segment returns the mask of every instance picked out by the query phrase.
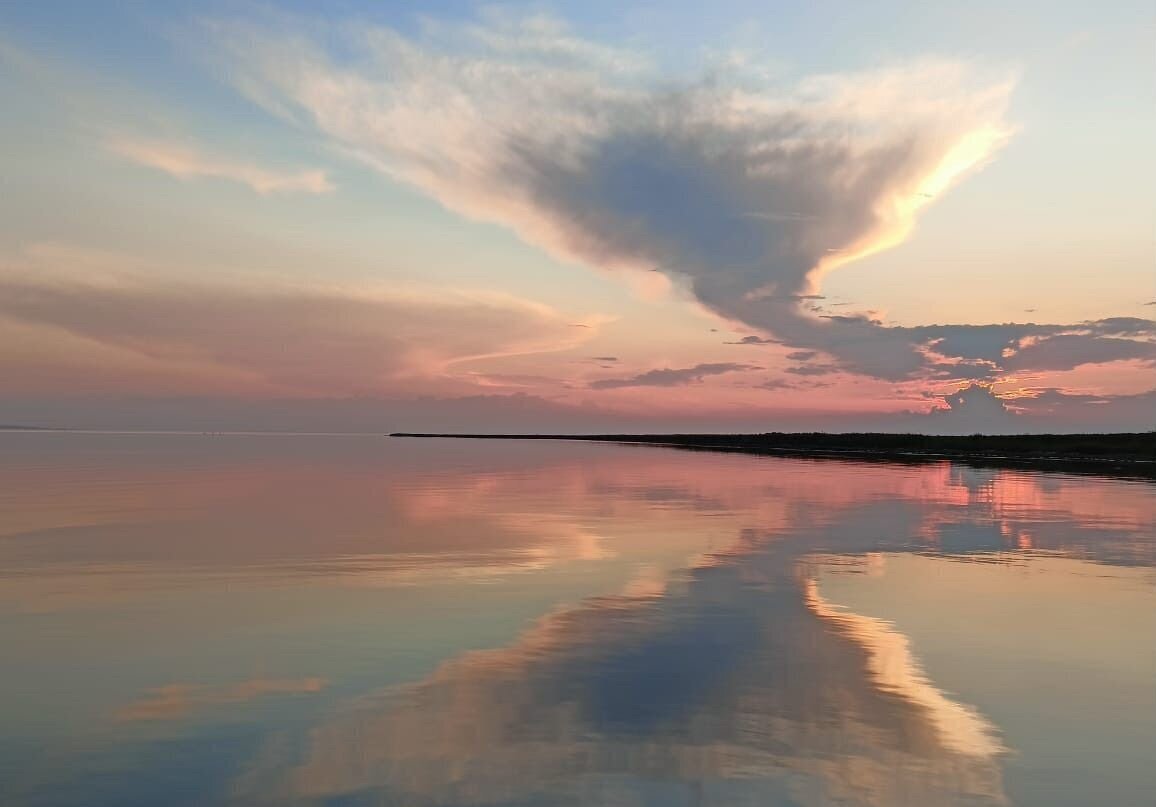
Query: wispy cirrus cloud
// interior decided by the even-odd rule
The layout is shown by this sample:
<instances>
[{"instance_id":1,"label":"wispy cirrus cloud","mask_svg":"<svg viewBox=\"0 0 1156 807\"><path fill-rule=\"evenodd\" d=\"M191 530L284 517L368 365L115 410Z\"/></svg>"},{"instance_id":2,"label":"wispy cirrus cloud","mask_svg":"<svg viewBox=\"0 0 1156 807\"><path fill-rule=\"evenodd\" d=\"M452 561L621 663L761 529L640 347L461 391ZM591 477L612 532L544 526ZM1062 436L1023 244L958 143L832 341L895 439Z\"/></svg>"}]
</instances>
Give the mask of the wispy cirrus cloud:
<instances>
[{"instance_id":1,"label":"wispy cirrus cloud","mask_svg":"<svg viewBox=\"0 0 1156 807\"><path fill-rule=\"evenodd\" d=\"M106 143L109 150L122 157L144 166L158 170L182 180L201 178L221 179L244 185L262 195L277 193L298 193L321 194L332 192L335 188L325 171L316 169L288 170L268 167L247 161L215 154L198 147L179 142L119 136L111 139Z\"/></svg>"},{"instance_id":2,"label":"wispy cirrus cloud","mask_svg":"<svg viewBox=\"0 0 1156 807\"><path fill-rule=\"evenodd\" d=\"M316 396L411 393L451 383L472 388L468 374L455 373L456 365L479 359L556 351L579 345L597 333L598 317L587 320L591 328L574 329L573 317L537 303L502 294L459 290L409 291L285 284L280 286L164 280L146 272L120 269L114 256L92 259L67 249L43 247L0 267L0 333L34 331L36 336L9 340L0 350L0 369L8 393L35 393L44 385L55 362L87 357L83 373L105 381L112 392L131 390L132 376L153 365L170 374L193 373L203 378L222 379L239 391ZM61 339L69 340L55 356L51 347Z\"/></svg>"}]
</instances>

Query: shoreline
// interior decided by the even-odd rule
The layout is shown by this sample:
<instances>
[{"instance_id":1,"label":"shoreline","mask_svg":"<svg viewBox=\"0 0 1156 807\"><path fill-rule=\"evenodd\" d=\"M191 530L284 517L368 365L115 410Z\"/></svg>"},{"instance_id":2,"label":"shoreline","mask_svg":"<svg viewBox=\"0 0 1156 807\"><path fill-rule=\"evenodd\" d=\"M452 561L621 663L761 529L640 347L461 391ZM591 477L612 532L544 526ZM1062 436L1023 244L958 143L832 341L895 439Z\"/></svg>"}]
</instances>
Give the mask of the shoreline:
<instances>
[{"instance_id":1,"label":"shoreline","mask_svg":"<svg viewBox=\"0 0 1156 807\"><path fill-rule=\"evenodd\" d=\"M390 437L462 439L581 441L797 458L911 464L954 462L975 467L1007 468L1080 473L1156 480L1156 432L1103 434L934 436L911 434L861 433L845 434L805 433L730 434L609 434L587 435L561 434L498 434L393 432Z\"/></svg>"}]
</instances>

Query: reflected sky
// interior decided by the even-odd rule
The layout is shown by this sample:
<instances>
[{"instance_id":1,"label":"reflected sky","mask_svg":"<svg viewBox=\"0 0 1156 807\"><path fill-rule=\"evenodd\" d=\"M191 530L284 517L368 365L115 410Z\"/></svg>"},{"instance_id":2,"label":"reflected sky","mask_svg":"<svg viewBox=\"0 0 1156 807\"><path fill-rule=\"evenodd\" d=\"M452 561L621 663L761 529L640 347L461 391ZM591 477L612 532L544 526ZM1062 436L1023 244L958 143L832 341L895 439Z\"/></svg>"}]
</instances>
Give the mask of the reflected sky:
<instances>
[{"instance_id":1,"label":"reflected sky","mask_svg":"<svg viewBox=\"0 0 1156 807\"><path fill-rule=\"evenodd\" d=\"M935 465L913 467L708 454L610 445L393 440L369 436L2 434L0 438L0 635L7 649L0 764L6 803L53 804L828 805L1075 804L1081 781L1126 799L1156 784L1136 747L1156 736L1155 667L1156 593L1156 487L1144 482ZM1080 754L1055 738L1060 728L1077 724L1105 752Z\"/></svg>"}]
</instances>

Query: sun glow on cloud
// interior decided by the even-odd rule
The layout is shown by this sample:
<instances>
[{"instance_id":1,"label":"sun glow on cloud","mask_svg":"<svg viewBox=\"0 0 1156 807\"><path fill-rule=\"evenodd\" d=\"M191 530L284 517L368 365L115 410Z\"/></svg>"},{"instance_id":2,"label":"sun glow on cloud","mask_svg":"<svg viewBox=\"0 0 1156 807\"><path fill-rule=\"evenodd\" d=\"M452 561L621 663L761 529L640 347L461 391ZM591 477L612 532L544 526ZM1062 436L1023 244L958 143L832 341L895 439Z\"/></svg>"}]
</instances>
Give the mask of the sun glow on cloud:
<instances>
[{"instance_id":1,"label":"sun glow on cloud","mask_svg":"<svg viewBox=\"0 0 1156 807\"><path fill-rule=\"evenodd\" d=\"M567 316L547 306L493 291L355 288L285 283L281 286L161 280L144 271L125 270L135 262L128 256L96 255L43 244L11 264L0 263L0 324L19 334L42 334L26 341L42 348L38 363L67 362L82 344L86 375L105 375L106 381L133 384L132 375L147 382L150 366L164 368L167 374L193 375L199 384L222 385L235 391L316 396L384 394L403 386L409 393L463 390L473 386L454 370L456 365L485 358L552 352L573 348L596 335L603 318ZM40 372L9 381L9 393L36 393L48 373ZM19 364L23 350L19 340L0 351L0 366ZM66 355L53 355L53 345L74 346ZM110 364L112 357L130 358L132 363Z\"/></svg>"},{"instance_id":2,"label":"sun glow on cloud","mask_svg":"<svg viewBox=\"0 0 1156 807\"><path fill-rule=\"evenodd\" d=\"M1105 362L1151 355L1151 333L1119 338L1093 333L1102 324L892 327L874 315L835 315L814 300L823 273L904 241L921 209L992 159L1015 131L1003 118L1016 80L1007 74L990 75L966 63L926 59L895 67L807 78L792 86L769 83L756 71L717 72L698 81L659 80L655 69L634 59L607 59L608 49L579 48L563 27L497 17L484 26L434 26L416 40L385 29L331 32L346 46L338 59L315 35L272 38L241 25L217 29L244 88L252 97L465 215L500 223L555 255L597 268L664 276L719 318L775 338L780 345L822 355L788 372L861 375L889 381L991 381L1066 340ZM1000 338L1004 352L979 351L974 343ZM1028 343L1036 337L1049 342L1047 350Z\"/></svg>"},{"instance_id":3,"label":"sun glow on cloud","mask_svg":"<svg viewBox=\"0 0 1156 807\"><path fill-rule=\"evenodd\" d=\"M554 255L597 268L664 276L717 317L774 336L787 347L822 351L837 370L897 381L930 372L929 343L947 343L931 330L895 329L871 318L819 316L805 297L816 292L822 273L903 241L920 209L991 158L1014 132L1003 116L1016 80L951 61L924 60L884 69L811 77L791 86L767 83L760 73L739 68L686 82L660 78L654 67L601 46L580 47L563 25L498 17L470 26L433 25L413 40L389 29L332 29L326 45L317 31L273 35L243 23L219 24L213 29L241 89L268 109L322 135L384 173L418 187L454 211L505 225ZM340 58L330 51L333 40L342 42Z\"/></svg>"},{"instance_id":4,"label":"sun glow on cloud","mask_svg":"<svg viewBox=\"0 0 1156 807\"><path fill-rule=\"evenodd\" d=\"M758 85L742 73L680 83L656 80L654 70L631 59L608 59L609 48L580 47L558 27L501 18L490 26L436 27L425 39L411 40L387 29L345 36L352 58L337 59L308 35L273 39L243 26L221 27L245 91L268 107L318 129L377 168L417 186L456 211L509 226L526 239L558 255L597 267L657 271L687 285L705 306L727 318L774 330L782 307L750 306L751 293L797 294L813 289L819 272L900 241L925 197L942 192L950 182L989 157L1010 132L1001 118L1014 82L1002 77L987 79L959 63L936 62L812 79L796 87Z\"/></svg>"},{"instance_id":5,"label":"sun glow on cloud","mask_svg":"<svg viewBox=\"0 0 1156 807\"><path fill-rule=\"evenodd\" d=\"M939 163L915 188L901 193L887 203L894 208L890 213L881 214L879 218L892 221L892 225L855 246L833 252L820 261L815 270L808 291L813 294L820 290L818 279L831 270L904 243L914 227L916 214L971 173L982 168L1006 144L1013 134L1012 129L1001 126L983 126L962 136L948 151Z\"/></svg>"}]
</instances>

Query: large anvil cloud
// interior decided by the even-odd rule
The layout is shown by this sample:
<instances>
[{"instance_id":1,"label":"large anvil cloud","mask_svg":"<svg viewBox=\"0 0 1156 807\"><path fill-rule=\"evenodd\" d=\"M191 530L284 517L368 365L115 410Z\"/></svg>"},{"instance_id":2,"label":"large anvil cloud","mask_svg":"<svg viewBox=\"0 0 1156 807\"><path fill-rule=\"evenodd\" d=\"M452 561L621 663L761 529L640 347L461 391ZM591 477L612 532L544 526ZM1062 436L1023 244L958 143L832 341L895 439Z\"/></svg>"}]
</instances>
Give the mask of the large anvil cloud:
<instances>
[{"instance_id":1,"label":"large anvil cloud","mask_svg":"<svg viewBox=\"0 0 1156 807\"><path fill-rule=\"evenodd\" d=\"M837 361L837 369L893 379L927 375L978 378L999 369L998 362L978 365L952 348L954 326L895 328L865 317L821 317L806 302L827 270L903 240L920 210L968 172L982 166L1013 133L1003 116L1015 81L1006 75L985 76L961 63L929 60L865 73L820 76L784 84L751 69L731 68L691 80L666 79L635 55L578 39L551 19L512 20L494 16L482 24L463 27L431 24L415 39L381 28L307 34L272 37L240 24L217 26L240 87L268 108L317 130L346 150L467 216L499 223L557 256L605 269L661 272L716 314L797 347L823 350ZM1014 333L1017 340L1034 334L1031 328Z\"/></svg>"}]
</instances>

